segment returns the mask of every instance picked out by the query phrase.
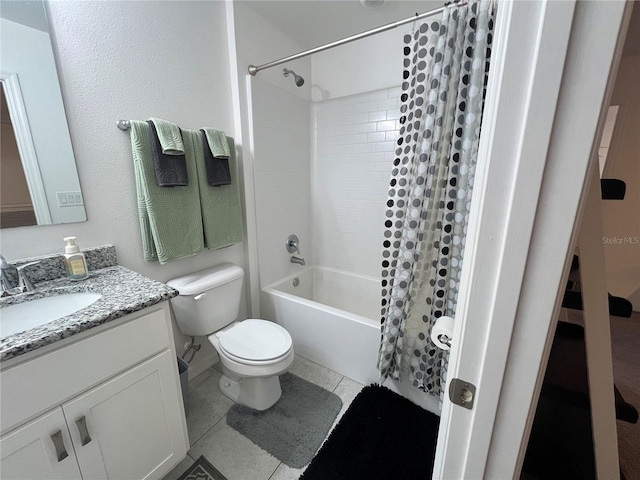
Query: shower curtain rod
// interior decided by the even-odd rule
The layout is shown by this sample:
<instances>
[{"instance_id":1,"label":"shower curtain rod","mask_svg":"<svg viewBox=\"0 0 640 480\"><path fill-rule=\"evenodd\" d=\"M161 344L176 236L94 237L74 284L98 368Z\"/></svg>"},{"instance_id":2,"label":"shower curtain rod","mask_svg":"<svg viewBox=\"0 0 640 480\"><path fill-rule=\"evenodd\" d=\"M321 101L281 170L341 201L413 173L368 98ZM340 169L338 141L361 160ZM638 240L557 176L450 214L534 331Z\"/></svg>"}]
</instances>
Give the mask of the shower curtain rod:
<instances>
[{"instance_id":1,"label":"shower curtain rod","mask_svg":"<svg viewBox=\"0 0 640 480\"><path fill-rule=\"evenodd\" d=\"M364 38L393 29L406 24L443 12L448 7L444 6L436 9L412 16L408 18L394 22L339 40L308 50L267 63L257 66L249 64L248 71L254 77L259 71L279 65L283 63L301 58L317 53ZM459 3L460 6L467 3Z\"/></svg>"}]
</instances>

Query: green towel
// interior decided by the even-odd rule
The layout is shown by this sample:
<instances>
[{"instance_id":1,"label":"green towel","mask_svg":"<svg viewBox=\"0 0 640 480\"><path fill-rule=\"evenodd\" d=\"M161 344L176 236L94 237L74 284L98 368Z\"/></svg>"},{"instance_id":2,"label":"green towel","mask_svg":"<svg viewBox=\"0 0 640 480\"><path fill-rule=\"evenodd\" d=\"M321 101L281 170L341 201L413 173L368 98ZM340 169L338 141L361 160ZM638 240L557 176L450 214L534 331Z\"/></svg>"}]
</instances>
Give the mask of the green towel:
<instances>
[{"instance_id":1,"label":"green towel","mask_svg":"<svg viewBox=\"0 0 640 480\"><path fill-rule=\"evenodd\" d=\"M203 250L204 243L198 183L194 181L187 186L178 186L170 188L159 187L156 182L152 154L150 126L145 122L132 121L130 131L136 183L138 206L141 228L144 258L148 261L158 259L161 264L197 254ZM184 148L189 178L197 178L196 167L196 154L191 142L187 142Z\"/></svg>"},{"instance_id":2,"label":"green towel","mask_svg":"<svg viewBox=\"0 0 640 480\"><path fill-rule=\"evenodd\" d=\"M208 144L214 157L219 158L229 158L231 154L229 145L228 140L224 132L209 128L205 128L204 130Z\"/></svg>"},{"instance_id":3,"label":"green towel","mask_svg":"<svg viewBox=\"0 0 640 480\"><path fill-rule=\"evenodd\" d=\"M231 176L231 185L210 186L207 181L207 177L201 132L192 130L183 130L184 142L196 151L198 180L205 241L205 245L210 249L219 249L242 241L243 237L242 217L234 143L232 138L226 138L230 152L229 164Z\"/></svg>"},{"instance_id":4,"label":"green towel","mask_svg":"<svg viewBox=\"0 0 640 480\"><path fill-rule=\"evenodd\" d=\"M165 120L154 118L150 118L149 120L154 123L157 133L158 138L162 147L162 153L166 155L185 155L184 147L180 129L178 126Z\"/></svg>"}]
</instances>

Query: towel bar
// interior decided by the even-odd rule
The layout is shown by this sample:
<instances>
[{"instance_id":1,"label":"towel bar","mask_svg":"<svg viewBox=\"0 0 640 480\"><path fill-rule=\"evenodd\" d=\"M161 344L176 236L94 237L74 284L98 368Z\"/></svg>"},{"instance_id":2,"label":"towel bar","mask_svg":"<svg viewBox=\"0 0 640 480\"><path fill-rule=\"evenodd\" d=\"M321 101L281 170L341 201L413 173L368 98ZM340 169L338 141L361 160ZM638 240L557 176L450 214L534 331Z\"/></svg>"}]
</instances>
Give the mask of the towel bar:
<instances>
[{"instance_id":1,"label":"towel bar","mask_svg":"<svg viewBox=\"0 0 640 480\"><path fill-rule=\"evenodd\" d=\"M131 125L129 120L123 120L121 119L116 122L117 127L122 130L125 131L130 129Z\"/></svg>"}]
</instances>

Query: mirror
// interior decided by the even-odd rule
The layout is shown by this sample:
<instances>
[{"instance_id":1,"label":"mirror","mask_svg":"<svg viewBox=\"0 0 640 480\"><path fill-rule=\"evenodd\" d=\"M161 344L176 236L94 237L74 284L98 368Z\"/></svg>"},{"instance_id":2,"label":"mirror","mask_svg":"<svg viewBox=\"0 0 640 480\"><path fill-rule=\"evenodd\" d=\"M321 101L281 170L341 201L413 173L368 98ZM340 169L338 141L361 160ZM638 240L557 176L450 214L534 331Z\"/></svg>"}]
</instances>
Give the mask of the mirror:
<instances>
[{"instance_id":1,"label":"mirror","mask_svg":"<svg viewBox=\"0 0 640 480\"><path fill-rule=\"evenodd\" d=\"M86 221L86 215L66 118L50 37L44 1L3 1L0 11L0 82L2 87L1 104L1 132L2 138L0 164L0 226L4 228L31 225L43 225Z\"/></svg>"}]
</instances>

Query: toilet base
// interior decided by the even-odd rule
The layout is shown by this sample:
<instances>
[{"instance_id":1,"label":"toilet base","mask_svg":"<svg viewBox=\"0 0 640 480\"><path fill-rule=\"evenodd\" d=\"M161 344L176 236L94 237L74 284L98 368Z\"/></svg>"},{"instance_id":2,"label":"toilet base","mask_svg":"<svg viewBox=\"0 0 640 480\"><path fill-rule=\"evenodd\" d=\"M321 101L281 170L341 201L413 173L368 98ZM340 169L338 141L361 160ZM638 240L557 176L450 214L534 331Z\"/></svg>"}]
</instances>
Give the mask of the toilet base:
<instances>
[{"instance_id":1,"label":"toilet base","mask_svg":"<svg viewBox=\"0 0 640 480\"><path fill-rule=\"evenodd\" d=\"M219 381L220 391L235 402L260 411L267 409L274 405L280 397L282 393L278 375L266 377L245 377L235 378L226 371Z\"/></svg>"}]
</instances>

